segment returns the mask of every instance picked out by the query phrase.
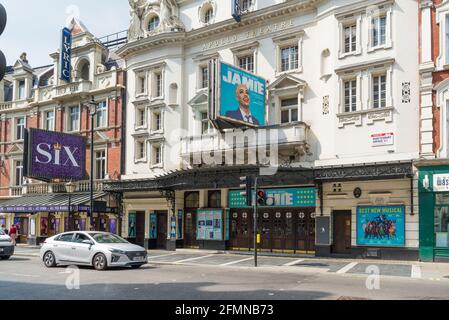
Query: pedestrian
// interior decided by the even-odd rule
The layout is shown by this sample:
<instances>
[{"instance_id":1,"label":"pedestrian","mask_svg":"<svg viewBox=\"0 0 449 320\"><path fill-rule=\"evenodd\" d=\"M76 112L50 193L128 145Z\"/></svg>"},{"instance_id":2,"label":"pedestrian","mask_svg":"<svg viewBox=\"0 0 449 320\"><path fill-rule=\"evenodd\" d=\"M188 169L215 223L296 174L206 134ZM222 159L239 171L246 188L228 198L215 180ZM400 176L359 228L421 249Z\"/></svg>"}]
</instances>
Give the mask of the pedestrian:
<instances>
[{"instance_id":1,"label":"pedestrian","mask_svg":"<svg viewBox=\"0 0 449 320\"><path fill-rule=\"evenodd\" d=\"M5 225L3 224L2 223L1 229L7 236L9 233L9 232Z\"/></svg>"},{"instance_id":2,"label":"pedestrian","mask_svg":"<svg viewBox=\"0 0 449 320\"><path fill-rule=\"evenodd\" d=\"M16 246L17 230L16 226L13 224L10 229L9 231L9 235L11 238L13 242L14 246Z\"/></svg>"}]
</instances>

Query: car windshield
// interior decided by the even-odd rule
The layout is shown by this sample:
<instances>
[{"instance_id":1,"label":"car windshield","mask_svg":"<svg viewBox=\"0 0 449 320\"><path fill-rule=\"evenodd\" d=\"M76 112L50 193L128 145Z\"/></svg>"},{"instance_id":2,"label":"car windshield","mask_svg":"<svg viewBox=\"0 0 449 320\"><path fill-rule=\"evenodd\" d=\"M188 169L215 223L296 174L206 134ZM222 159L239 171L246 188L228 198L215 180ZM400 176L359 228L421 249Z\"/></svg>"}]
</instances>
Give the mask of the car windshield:
<instances>
[{"instance_id":1,"label":"car windshield","mask_svg":"<svg viewBox=\"0 0 449 320\"><path fill-rule=\"evenodd\" d=\"M90 234L90 236L98 243L104 244L111 243L127 243L129 242L120 237L116 235L112 234L96 233Z\"/></svg>"}]
</instances>

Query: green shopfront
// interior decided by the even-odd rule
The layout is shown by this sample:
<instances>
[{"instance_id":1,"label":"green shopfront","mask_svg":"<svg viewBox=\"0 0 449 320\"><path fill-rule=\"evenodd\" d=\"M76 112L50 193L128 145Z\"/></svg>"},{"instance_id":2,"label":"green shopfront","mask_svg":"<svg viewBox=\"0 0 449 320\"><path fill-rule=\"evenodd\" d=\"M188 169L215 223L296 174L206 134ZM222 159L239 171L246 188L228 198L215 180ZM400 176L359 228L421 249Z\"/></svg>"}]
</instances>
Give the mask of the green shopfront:
<instances>
[{"instance_id":1,"label":"green shopfront","mask_svg":"<svg viewBox=\"0 0 449 320\"><path fill-rule=\"evenodd\" d=\"M420 260L425 262L440 261L449 262L449 165L435 166L421 166L417 165L419 169L419 190L420 224Z\"/></svg>"}]
</instances>

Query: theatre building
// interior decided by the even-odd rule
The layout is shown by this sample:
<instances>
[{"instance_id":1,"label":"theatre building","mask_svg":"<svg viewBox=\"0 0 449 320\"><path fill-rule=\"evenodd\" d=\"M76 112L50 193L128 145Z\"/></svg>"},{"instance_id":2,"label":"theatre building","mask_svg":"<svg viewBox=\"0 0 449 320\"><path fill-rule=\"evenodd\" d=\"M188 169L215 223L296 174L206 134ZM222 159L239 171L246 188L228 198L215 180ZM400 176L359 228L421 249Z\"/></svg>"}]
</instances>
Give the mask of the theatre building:
<instances>
[{"instance_id":1,"label":"theatre building","mask_svg":"<svg viewBox=\"0 0 449 320\"><path fill-rule=\"evenodd\" d=\"M125 110L123 103L124 85L124 73L116 56L102 41L95 38L80 21L74 19L69 27L72 39L71 48L71 78L69 82L60 79L61 63L59 51L51 54L53 64L41 67L33 68L26 54L22 55L10 69L1 85L0 124L0 224L5 224L8 228L13 224L19 225L20 243L38 243L46 238L67 230L99 230L119 233L120 224L117 200L103 191L104 181L120 179L123 140L122 121ZM78 181L62 180L53 180L44 182L24 177L24 152L27 148L24 144L25 130L35 128L53 132L68 133L87 138L87 155L85 180ZM94 121L94 141L90 139L91 121L90 110L85 104L93 99L98 105ZM90 163L90 145L94 143L94 183L92 187L89 181ZM91 186L96 202L95 211L89 219ZM61 149L59 143L51 146L55 151ZM61 30L55 30L55 36L59 35Z\"/></svg>"},{"instance_id":2,"label":"theatre building","mask_svg":"<svg viewBox=\"0 0 449 320\"><path fill-rule=\"evenodd\" d=\"M149 1L141 9L136 4L131 7L132 20L128 35L128 42L116 51L126 65L127 79L126 162L122 181L107 183L106 190L121 195L124 213L124 236L151 247L183 247L252 250L253 214L240 195L240 177L250 175L259 178L259 187L265 191L270 201L258 211L262 251L312 253L322 256L341 255L418 260L419 230L417 175L411 161L419 156L419 101L418 2L406 0L352 1L318 1L314 0L268 1L239 0L227 1L198 0L186 1Z\"/></svg>"}]
</instances>

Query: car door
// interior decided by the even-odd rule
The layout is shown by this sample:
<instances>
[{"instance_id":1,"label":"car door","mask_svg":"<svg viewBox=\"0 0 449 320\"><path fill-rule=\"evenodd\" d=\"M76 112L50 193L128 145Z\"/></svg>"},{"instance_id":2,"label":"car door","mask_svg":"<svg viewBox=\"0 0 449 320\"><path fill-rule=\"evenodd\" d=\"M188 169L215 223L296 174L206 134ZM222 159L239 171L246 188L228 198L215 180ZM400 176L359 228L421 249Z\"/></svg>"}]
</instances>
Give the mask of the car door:
<instances>
[{"instance_id":1,"label":"car door","mask_svg":"<svg viewBox=\"0 0 449 320\"><path fill-rule=\"evenodd\" d=\"M83 243L84 240L88 240L93 242L87 235L80 233L76 233L71 244L71 248L72 250L71 254L72 258L72 261L79 263L86 264L90 264L92 260L92 254L93 252L92 247L94 246L87 244Z\"/></svg>"},{"instance_id":2,"label":"car door","mask_svg":"<svg viewBox=\"0 0 449 320\"><path fill-rule=\"evenodd\" d=\"M68 234L63 234L55 239L51 245L51 249L55 255L56 259L63 262L66 261L72 261L70 257L72 249L71 248L71 242L74 235L74 233L66 233Z\"/></svg>"}]
</instances>

